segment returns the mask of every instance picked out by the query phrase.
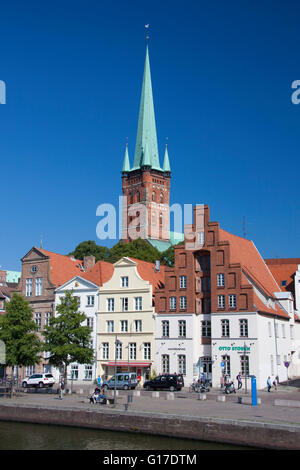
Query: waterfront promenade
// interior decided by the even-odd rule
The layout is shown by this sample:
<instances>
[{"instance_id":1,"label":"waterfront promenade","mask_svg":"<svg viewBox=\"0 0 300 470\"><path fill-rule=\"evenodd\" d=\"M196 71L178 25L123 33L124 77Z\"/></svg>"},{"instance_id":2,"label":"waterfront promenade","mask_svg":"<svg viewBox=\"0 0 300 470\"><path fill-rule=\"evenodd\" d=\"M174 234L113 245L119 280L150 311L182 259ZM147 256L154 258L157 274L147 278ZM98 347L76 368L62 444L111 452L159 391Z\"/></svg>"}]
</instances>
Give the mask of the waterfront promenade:
<instances>
[{"instance_id":1,"label":"waterfront promenade","mask_svg":"<svg viewBox=\"0 0 300 470\"><path fill-rule=\"evenodd\" d=\"M173 394L166 392L160 392L158 397L153 396L151 392L141 391L140 396L133 396L133 400L125 410L128 394L133 392L119 391L116 405L91 405L88 399L90 388L80 393L65 395L61 401L56 394L34 393L23 393L18 397L8 398L0 397L0 419L7 420L88 427L92 428L118 430L175 436L183 438L197 439L278 449L300 449L300 396L299 389L294 387L280 387L277 392L259 391L258 396L261 400L261 405L254 407L248 404L239 404L239 397L250 399L250 394L239 393L226 396L226 402L217 401L221 394L219 390L212 390L206 394L207 400L199 400L198 395L184 390Z\"/></svg>"}]
</instances>

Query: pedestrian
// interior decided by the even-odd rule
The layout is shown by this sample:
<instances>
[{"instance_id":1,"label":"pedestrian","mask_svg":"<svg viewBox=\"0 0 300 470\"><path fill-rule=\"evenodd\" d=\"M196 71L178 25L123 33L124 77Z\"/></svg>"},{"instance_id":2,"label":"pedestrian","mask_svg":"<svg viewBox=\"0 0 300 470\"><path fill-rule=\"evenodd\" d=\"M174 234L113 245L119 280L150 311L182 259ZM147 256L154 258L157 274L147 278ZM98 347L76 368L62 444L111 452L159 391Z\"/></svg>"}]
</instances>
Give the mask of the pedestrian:
<instances>
[{"instance_id":1,"label":"pedestrian","mask_svg":"<svg viewBox=\"0 0 300 470\"><path fill-rule=\"evenodd\" d=\"M268 393L269 392L270 392L272 386L271 383L270 375L267 380Z\"/></svg>"},{"instance_id":2,"label":"pedestrian","mask_svg":"<svg viewBox=\"0 0 300 470\"><path fill-rule=\"evenodd\" d=\"M99 389L101 389L101 379L100 374L97 379L97 381Z\"/></svg>"},{"instance_id":3,"label":"pedestrian","mask_svg":"<svg viewBox=\"0 0 300 470\"><path fill-rule=\"evenodd\" d=\"M239 391L242 387L241 373L240 371L236 378L238 383L238 389Z\"/></svg>"},{"instance_id":4,"label":"pedestrian","mask_svg":"<svg viewBox=\"0 0 300 470\"><path fill-rule=\"evenodd\" d=\"M65 386L64 385L64 380L62 376L61 378L59 386L60 384L60 397L58 398L62 399L63 397L64 390Z\"/></svg>"},{"instance_id":5,"label":"pedestrian","mask_svg":"<svg viewBox=\"0 0 300 470\"><path fill-rule=\"evenodd\" d=\"M273 385L275 389L276 392L277 390L277 378L275 377L273 381Z\"/></svg>"}]
</instances>

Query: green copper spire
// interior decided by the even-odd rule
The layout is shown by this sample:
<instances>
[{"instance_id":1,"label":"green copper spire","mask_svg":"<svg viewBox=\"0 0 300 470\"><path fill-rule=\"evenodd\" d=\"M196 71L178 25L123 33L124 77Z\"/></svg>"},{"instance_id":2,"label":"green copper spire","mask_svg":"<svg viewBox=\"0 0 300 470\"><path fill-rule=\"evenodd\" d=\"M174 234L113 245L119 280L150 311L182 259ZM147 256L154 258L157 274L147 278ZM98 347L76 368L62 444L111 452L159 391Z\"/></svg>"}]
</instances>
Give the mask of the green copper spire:
<instances>
[{"instance_id":1,"label":"green copper spire","mask_svg":"<svg viewBox=\"0 0 300 470\"><path fill-rule=\"evenodd\" d=\"M163 169L164 172L171 172L169 158L168 154L167 145L166 145L164 158Z\"/></svg>"},{"instance_id":2,"label":"green copper spire","mask_svg":"<svg viewBox=\"0 0 300 470\"><path fill-rule=\"evenodd\" d=\"M128 147L126 143L126 148L125 153L123 165L122 172L129 172L130 170L130 165L128 151Z\"/></svg>"},{"instance_id":3,"label":"green copper spire","mask_svg":"<svg viewBox=\"0 0 300 470\"><path fill-rule=\"evenodd\" d=\"M155 119L153 99L151 78L148 48L147 44L142 90L139 114L138 128L133 169L139 169L141 166L143 155L145 151L147 142L148 151L149 165L154 169L161 170L159 159L157 139Z\"/></svg>"},{"instance_id":4,"label":"green copper spire","mask_svg":"<svg viewBox=\"0 0 300 470\"><path fill-rule=\"evenodd\" d=\"M149 152L148 145L147 141L146 141L144 149L142 153L142 156L141 163L140 167L144 167L146 166L151 167L150 157Z\"/></svg>"}]
</instances>

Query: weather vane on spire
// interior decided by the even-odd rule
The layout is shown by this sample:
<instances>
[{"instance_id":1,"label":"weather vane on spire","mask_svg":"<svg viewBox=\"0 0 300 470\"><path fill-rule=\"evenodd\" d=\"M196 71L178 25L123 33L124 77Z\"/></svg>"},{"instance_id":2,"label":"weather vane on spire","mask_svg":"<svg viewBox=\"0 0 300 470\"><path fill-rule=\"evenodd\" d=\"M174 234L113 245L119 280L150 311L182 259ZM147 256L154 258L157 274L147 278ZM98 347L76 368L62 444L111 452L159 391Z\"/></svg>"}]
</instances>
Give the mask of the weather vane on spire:
<instances>
[{"instance_id":1,"label":"weather vane on spire","mask_svg":"<svg viewBox=\"0 0 300 470\"><path fill-rule=\"evenodd\" d=\"M151 25L147 24L145 25L146 33L146 39L148 43L149 37L149 26Z\"/></svg>"}]
</instances>

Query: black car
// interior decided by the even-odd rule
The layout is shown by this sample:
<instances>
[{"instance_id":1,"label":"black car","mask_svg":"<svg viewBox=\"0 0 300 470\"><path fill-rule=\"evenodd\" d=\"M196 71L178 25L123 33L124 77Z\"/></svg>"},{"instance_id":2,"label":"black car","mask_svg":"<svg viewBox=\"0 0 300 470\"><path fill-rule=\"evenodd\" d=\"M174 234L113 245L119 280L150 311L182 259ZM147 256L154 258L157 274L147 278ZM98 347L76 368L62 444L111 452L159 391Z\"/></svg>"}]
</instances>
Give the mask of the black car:
<instances>
[{"instance_id":1,"label":"black car","mask_svg":"<svg viewBox=\"0 0 300 470\"><path fill-rule=\"evenodd\" d=\"M166 389L171 391L172 392L176 390L176 391L180 391L183 386L184 388L184 381L182 376L181 375L171 374L165 375L167 374L163 375L158 375L155 379L151 380L145 382L143 386L146 390L161 390Z\"/></svg>"}]
</instances>

